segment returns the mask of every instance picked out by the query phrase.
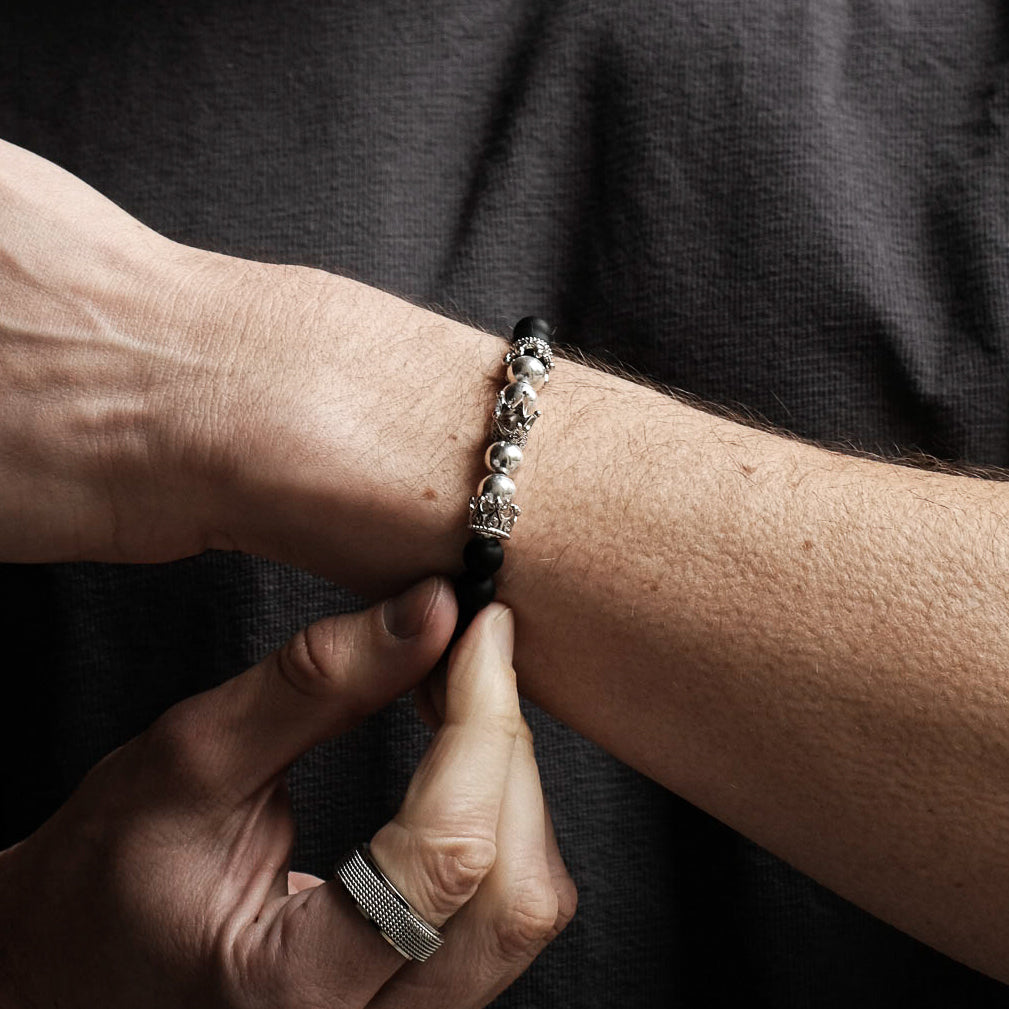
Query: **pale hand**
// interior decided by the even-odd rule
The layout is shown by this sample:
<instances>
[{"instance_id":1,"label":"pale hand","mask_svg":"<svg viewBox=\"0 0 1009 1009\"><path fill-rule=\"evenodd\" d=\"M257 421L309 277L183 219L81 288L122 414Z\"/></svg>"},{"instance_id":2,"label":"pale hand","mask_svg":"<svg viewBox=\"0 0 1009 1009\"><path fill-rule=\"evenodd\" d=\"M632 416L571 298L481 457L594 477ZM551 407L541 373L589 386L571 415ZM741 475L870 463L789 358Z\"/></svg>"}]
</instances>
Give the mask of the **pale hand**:
<instances>
[{"instance_id":1,"label":"pale hand","mask_svg":"<svg viewBox=\"0 0 1009 1009\"><path fill-rule=\"evenodd\" d=\"M402 535L388 536L374 506L390 492L403 494L396 512L422 550L407 566L412 574L439 569L448 555L444 538L464 535L464 525L424 498L422 487L396 485L404 474L387 471L387 437L417 461L419 474L436 472L454 488L470 484L469 470L479 464L474 444L446 445L425 435L424 398L410 393L433 379L459 387L459 420L487 412L477 361L438 361L438 376L414 375L425 356L396 338L410 320L459 329L471 354L500 355L496 340L475 340L473 332L369 287L319 271L255 263L181 246L153 232L80 180L40 157L0 140L0 434L0 562L70 561L159 562L196 554L208 547L237 548L315 569L364 589L402 587Z\"/></svg>"},{"instance_id":2,"label":"pale hand","mask_svg":"<svg viewBox=\"0 0 1009 1009\"><path fill-rule=\"evenodd\" d=\"M528 730L520 714L511 665L512 615L498 604L483 612L453 651L449 664L444 718L397 814L371 841L375 858L423 917L444 929L445 945L426 963L408 963L359 915L341 883L288 872L294 830L284 785L284 770L302 751L346 729L419 682L447 644L456 614L446 582L429 579L405 598L405 605L320 620L238 678L174 706L147 731L99 763L64 807L27 840L0 855L0 1007L14 1009L56 1004L66 1009L193 1009L319 1009L323 1006L419 1009L483 1007L524 970L574 913L575 891L559 855L542 797Z\"/></svg>"}]
</instances>

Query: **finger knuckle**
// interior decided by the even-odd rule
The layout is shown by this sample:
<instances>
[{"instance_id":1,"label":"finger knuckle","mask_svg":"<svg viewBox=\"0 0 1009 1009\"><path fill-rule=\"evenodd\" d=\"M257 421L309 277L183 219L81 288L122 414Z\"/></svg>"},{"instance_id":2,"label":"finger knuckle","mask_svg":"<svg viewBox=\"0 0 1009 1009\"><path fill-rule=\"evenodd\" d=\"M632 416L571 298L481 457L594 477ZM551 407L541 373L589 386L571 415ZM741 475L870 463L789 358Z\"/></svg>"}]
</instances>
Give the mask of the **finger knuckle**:
<instances>
[{"instance_id":1,"label":"finger knuckle","mask_svg":"<svg viewBox=\"0 0 1009 1009\"><path fill-rule=\"evenodd\" d=\"M516 736L517 742L524 746L527 746L530 750L534 750L534 738L530 727L525 718L520 716L516 732Z\"/></svg>"},{"instance_id":2,"label":"finger knuckle","mask_svg":"<svg viewBox=\"0 0 1009 1009\"><path fill-rule=\"evenodd\" d=\"M216 741L201 718L199 706L190 698L165 711L137 740L142 748L142 760L162 781L184 779L191 784L204 781L216 751Z\"/></svg>"},{"instance_id":3,"label":"finger knuckle","mask_svg":"<svg viewBox=\"0 0 1009 1009\"><path fill-rule=\"evenodd\" d=\"M492 735L502 735L517 738L521 730L522 719L516 711L503 710L505 711L492 711L483 713L482 718L485 729Z\"/></svg>"},{"instance_id":4,"label":"finger knuckle","mask_svg":"<svg viewBox=\"0 0 1009 1009\"><path fill-rule=\"evenodd\" d=\"M424 864L424 876L431 888L430 896L433 906L450 913L461 906L473 896L484 878L490 870L496 860L496 845L493 839L481 836L455 836L440 835L427 837L421 847Z\"/></svg>"},{"instance_id":5,"label":"finger knuckle","mask_svg":"<svg viewBox=\"0 0 1009 1009\"><path fill-rule=\"evenodd\" d=\"M566 874L563 878L554 880L554 887L557 900L557 915L555 923L556 934L560 933L573 919L577 911L578 903L578 892L575 882Z\"/></svg>"},{"instance_id":6,"label":"finger knuckle","mask_svg":"<svg viewBox=\"0 0 1009 1009\"><path fill-rule=\"evenodd\" d=\"M276 665L279 675L294 691L313 699L330 697L335 693L340 693L344 685L343 641L331 622L319 621L297 631L276 653Z\"/></svg>"},{"instance_id":7,"label":"finger knuckle","mask_svg":"<svg viewBox=\"0 0 1009 1009\"><path fill-rule=\"evenodd\" d=\"M361 1002L355 998L354 990L334 990L332 976L321 970L312 907L321 894L313 890L288 901L267 926L258 919L250 925L235 914L231 930L222 930L223 957L218 971L224 979L223 988L226 997L221 1004L230 1007L269 1007L273 1009L359 1009Z\"/></svg>"},{"instance_id":8,"label":"finger knuckle","mask_svg":"<svg viewBox=\"0 0 1009 1009\"><path fill-rule=\"evenodd\" d=\"M511 888L509 901L494 922L495 940L500 953L507 959L526 956L550 942L557 935L558 895L554 887L548 879L531 879Z\"/></svg>"}]
</instances>

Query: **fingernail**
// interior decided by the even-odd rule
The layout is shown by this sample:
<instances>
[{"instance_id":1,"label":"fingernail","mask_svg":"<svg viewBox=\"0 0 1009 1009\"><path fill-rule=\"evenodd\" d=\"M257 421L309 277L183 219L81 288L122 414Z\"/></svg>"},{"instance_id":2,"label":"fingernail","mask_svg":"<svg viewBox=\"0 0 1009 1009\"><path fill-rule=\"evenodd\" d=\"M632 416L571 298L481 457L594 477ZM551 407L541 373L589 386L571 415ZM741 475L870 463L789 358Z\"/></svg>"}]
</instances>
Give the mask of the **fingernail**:
<instances>
[{"instance_id":1,"label":"fingernail","mask_svg":"<svg viewBox=\"0 0 1009 1009\"><path fill-rule=\"evenodd\" d=\"M512 663L514 640L514 619L512 611L507 607L501 606L500 612L494 617L490 630L503 659L508 664Z\"/></svg>"},{"instance_id":2,"label":"fingernail","mask_svg":"<svg viewBox=\"0 0 1009 1009\"><path fill-rule=\"evenodd\" d=\"M418 635L423 629L429 614L446 583L440 577L431 577L414 586L399 596L385 602L383 609L383 621L388 632L397 638L406 639Z\"/></svg>"}]
</instances>

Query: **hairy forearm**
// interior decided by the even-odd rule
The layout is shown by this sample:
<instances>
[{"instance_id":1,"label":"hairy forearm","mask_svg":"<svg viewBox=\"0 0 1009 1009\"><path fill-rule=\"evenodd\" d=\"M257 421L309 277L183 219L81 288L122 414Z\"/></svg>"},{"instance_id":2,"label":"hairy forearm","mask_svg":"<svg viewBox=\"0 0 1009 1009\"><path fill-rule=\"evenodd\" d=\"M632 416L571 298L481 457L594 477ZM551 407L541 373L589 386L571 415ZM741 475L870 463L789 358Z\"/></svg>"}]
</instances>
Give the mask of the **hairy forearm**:
<instances>
[{"instance_id":1,"label":"hairy forearm","mask_svg":"<svg viewBox=\"0 0 1009 1009\"><path fill-rule=\"evenodd\" d=\"M848 457L711 416L654 390L563 360L542 395L543 411L516 479L523 513L507 550L498 592L518 616L516 663L525 694L615 754L869 910L958 958L1006 980L1009 971L1009 714L1003 519L1009 514L1006 485ZM266 311L253 294L264 278L253 274L237 283L251 340L299 353L299 326L324 326L333 336L306 388L269 393L244 421L268 438L233 427L231 439L257 448L232 456L220 545L236 545L311 568L370 592L459 565L467 500L481 474L488 414L501 379L502 341L347 281L291 271L274 276Z\"/></svg>"}]
</instances>

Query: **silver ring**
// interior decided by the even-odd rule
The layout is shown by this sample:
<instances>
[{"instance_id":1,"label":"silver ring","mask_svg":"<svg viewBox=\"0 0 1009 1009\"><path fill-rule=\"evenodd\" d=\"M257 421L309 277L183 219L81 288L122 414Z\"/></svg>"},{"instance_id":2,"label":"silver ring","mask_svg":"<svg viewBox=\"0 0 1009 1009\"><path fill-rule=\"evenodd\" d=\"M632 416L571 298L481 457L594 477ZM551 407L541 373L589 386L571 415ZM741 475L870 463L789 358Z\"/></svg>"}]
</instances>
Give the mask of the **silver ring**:
<instances>
[{"instance_id":1,"label":"silver ring","mask_svg":"<svg viewBox=\"0 0 1009 1009\"><path fill-rule=\"evenodd\" d=\"M423 919L384 873L373 858L368 843L361 843L344 857L337 866L336 875L348 891L362 915L376 927L385 940L405 958L423 962L444 944L442 933Z\"/></svg>"}]
</instances>

